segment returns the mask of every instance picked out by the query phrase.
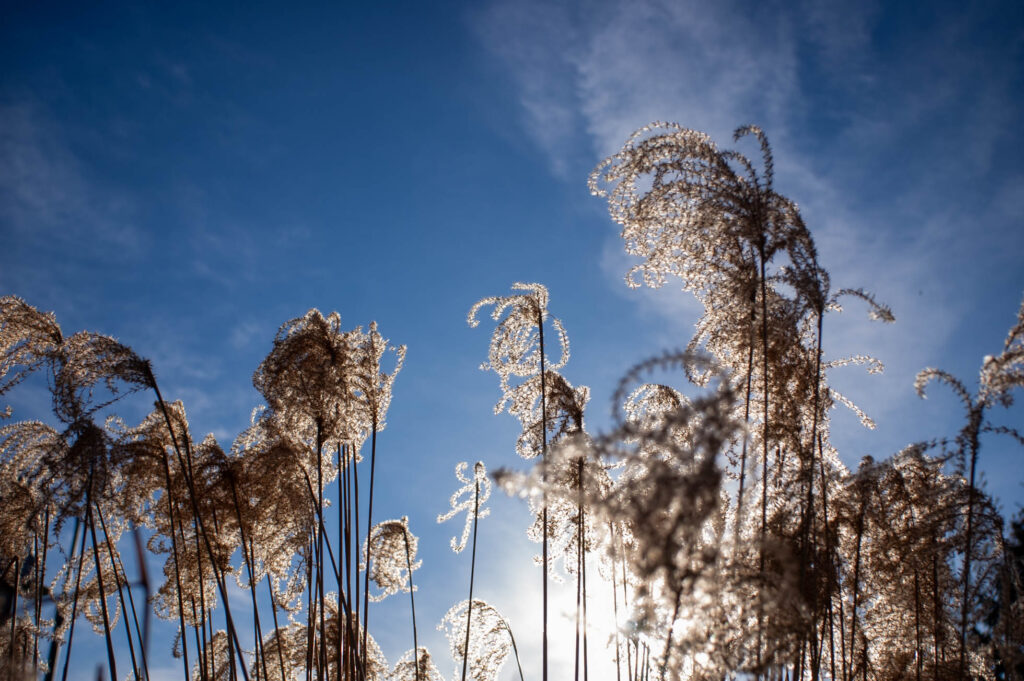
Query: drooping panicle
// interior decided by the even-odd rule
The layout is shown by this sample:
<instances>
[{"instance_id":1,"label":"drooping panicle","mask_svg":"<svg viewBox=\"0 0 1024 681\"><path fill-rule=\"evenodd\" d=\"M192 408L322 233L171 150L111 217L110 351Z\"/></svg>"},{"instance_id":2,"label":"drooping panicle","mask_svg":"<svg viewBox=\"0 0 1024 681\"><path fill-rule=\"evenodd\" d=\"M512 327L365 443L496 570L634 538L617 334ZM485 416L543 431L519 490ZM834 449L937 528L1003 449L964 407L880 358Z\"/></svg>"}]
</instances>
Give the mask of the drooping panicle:
<instances>
[{"instance_id":1,"label":"drooping panicle","mask_svg":"<svg viewBox=\"0 0 1024 681\"><path fill-rule=\"evenodd\" d=\"M980 396L988 403L998 403L1005 407L1010 407L1013 403L1013 388L1024 388L1024 301L1018 311L1016 322L1008 333L1003 350L999 355L986 357L981 372Z\"/></svg>"},{"instance_id":2,"label":"drooping panicle","mask_svg":"<svg viewBox=\"0 0 1024 681\"><path fill-rule=\"evenodd\" d=\"M513 648L507 622L493 606L479 599L474 599L472 606L473 619L468 641L468 677L477 681L496 681ZM466 637L468 600L464 600L451 608L442 619L437 629L444 631L450 646L452 657L460 670L462 666L463 658L467 656Z\"/></svg>"},{"instance_id":3,"label":"drooping panicle","mask_svg":"<svg viewBox=\"0 0 1024 681\"><path fill-rule=\"evenodd\" d=\"M85 419L123 396L119 383L128 384L130 392L152 387L152 375L148 362L139 357L128 347L108 336L86 332L79 332L66 339L61 347L59 367L55 371L53 391L54 414L67 424ZM104 387L107 394L96 401L96 386Z\"/></svg>"},{"instance_id":4,"label":"drooping panicle","mask_svg":"<svg viewBox=\"0 0 1024 681\"><path fill-rule=\"evenodd\" d=\"M434 663L429 651L424 647L419 647L414 662L414 650L408 650L396 663L387 680L391 681L444 681L444 677Z\"/></svg>"},{"instance_id":5,"label":"drooping panicle","mask_svg":"<svg viewBox=\"0 0 1024 681\"><path fill-rule=\"evenodd\" d=\"M535 283L514 283L511 288L525 293L507 296L493 296L482 299L472 306L467 317L468 324L474 328L480 323L476 316L483 307L493 306L491 317L497 324L491 339L488 361L480 365L483 370L493 369L499 376L502 390L506 397L495 407L495 413L501 412L507 399L511 376L525 378L539 374L541 367L539 326L547 320L548 291L543 285ZM556 370L568 363L570 343L560 320L552 317L550 321L558 334L561 356L558 362L551 362L545 358L545 369Z\"/></svg>"},{"instance_id":6,"label":"drooping panicle","mask_svg":"<svg viewBox=\"0 0 1024 681\"><path fill-rule=\"evenodd\" d=\"M53 313L42 313L17 296L2 296L0 300L0 396L20 382L30 373L47 363L52 363L63 342L63 336Z\"/></svg>"},{"instance_id":7,"label":"drooping panicle","mask_svg":"<svg viewBox=\"0 0 1024 681\"><path fill-rule=\"evenodd\" d=\"M376 602L396 593L410 591L411 573L420 567L423 562L415 560L418 538L409 531L408 517L395 520L385 520L375 525L363 546L363 557L369 548L371 557L369 572L370 579L382 590L379 594L369 596L371 600ZM368 568L364 563L359 569L364 570Z\"/></svg>"}]
</instances>

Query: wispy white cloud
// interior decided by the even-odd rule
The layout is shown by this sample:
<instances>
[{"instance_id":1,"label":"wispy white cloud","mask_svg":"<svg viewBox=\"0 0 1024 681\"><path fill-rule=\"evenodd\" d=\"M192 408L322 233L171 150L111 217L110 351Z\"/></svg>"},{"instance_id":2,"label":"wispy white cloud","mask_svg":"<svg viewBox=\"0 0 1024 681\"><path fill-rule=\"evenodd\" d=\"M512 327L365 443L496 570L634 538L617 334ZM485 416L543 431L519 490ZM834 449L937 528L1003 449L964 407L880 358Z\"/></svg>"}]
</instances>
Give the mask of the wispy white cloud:
<instances>
[{"instance_id":1,"label":"wispy white cloud","mask_svg":"<svg viewBox=\"0 0 1024 681\"><path fill-rule=\"evenodd\" d=\"M548 150L552 168L556 173L564 175L568 169L567 156L572 153L571 138L580 121L579 106L574 94L577 78L571 58L576 42L581 38L569 7L558 4L531 0L525 2L508 2L494 3L476 17L475 26L482 42L494 51L496 55L510 66L510 74L515 83L526 120L525 124L530 134L542 149Z\"/></svg>"},{"instance_id":2,"label":"wispy white cloud","mask_svg":"<svg viewBox=\"0 0 1024 681\"><path fill-rule=\"evenodd\" d=\"M905 423L926 421L911 388L913 375L925 365L948 362L951 354L977 351L962 336L961 319L991 298L992 272L984 271L986 261L1005 281L1021 282L1019 253L1024 249L1018 215L1024 188L1019 172L1005 173L1005 143L1020 144L1014 121L1020 112L1015 85L1021 68L1006 57L1007 44L983 39L990 10L969 6L931 15L925 28L879 3L803 3L771 8L743 2L708 3L649 0L627 3L559 3L496 1L476 17L481 41L505 64L519 93L523 126L538 146L549 153L554 174L577 184L598 159L615 152L634 130L654 120L671 120L706 132L726 147L736 126L751 122L764 126L774 144L777 189L799 202L836 288L864 286L893 307L899 321L892 327L869 323L856 305L828 322L826 349L834 356L864 353L878 355L889 367L883 376L865 376L856 369L837 370L833 379L850 397L868 407L879 423L878 433L868 441L838 418L840 428L857 447L849 456L890 451L925 433L909 433ZM621 278L631 264L612 228L608 229L601 267L611 289L637 295L642 316L662 315L668 336L690 331L699 311L693 298L674 290L626 292Z\"/></svg>"},{"instance_id":3,"label":"wispy white cloud","mask_svg":"<svg viewBox=\"0 0 1024 681\"><path fill-rule=\"evenodd\" d=\"M652 120L678 120L723 139L740 123L757 122L774 128L796 88L796 65L795 44L786 37L790 29L785 23L744 12L728 4L652 2L611 5L595 24L588 41L575 60L580 76L580 99L595 152L602 156L615 151L630 132Z\"/></svg>"},{"instance_id":4,"label":"wispy white cloud","mask_svg":"<svg viewBox=\"0 0 1024 681\"><path fill-rule=\"evenodd\" d=\"M133 225L134 204L129 196L93 180L90 170L72 150L57 124L41 106L23 102L0 104L0 157L5 161L0 166L0 226L13 237L55 239L98 251L116 246L122 253L134 251L142 247L144 238Z\"/></svg>"},{"instance_id":5,"label":"wispy white cloud","mask_svg":"<svg viewBox=\"0 0 1024 681\"><path fill-rule=\"evenodd\" d=\"M520 92L525 128L543 148L550 150L555 169L564 169L567 149L576 154L605 155L614 151L633 130L653 120L678 120L723 138L744 121L776 127L797 91L797 45L791 34L796 30L785 14L746 10L731 3L668 2L651 0L629 3L588 3L496 2L478 17L477 25L482 41L505 62ZM572 138L582 131L587 135L586 151L572 147Z\"/></svg>"}]
</instances>

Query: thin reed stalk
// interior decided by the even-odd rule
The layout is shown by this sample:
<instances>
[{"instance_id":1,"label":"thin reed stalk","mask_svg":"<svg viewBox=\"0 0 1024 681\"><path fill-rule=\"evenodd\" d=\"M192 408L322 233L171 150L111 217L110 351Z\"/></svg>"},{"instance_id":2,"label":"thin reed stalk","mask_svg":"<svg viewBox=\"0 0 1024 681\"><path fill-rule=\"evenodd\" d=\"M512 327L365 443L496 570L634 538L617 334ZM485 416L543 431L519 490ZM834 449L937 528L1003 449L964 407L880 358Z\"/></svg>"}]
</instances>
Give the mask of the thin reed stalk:
<instances>
[{"instance_id":1,"label":"thin reed stalk","mask_svg":"<svg viewBox=\"0 0 1024 681\"><path fill-rule=\"evenodd\" d=\"M513 651L520 677L520 681L524 681L524 677L522 668L514 635L508 622L503 619L504 628L508 631Z\"/></svg>"},{"instance_id":2,"label":"thin reed stalk","mask_svg":"<svg viewBox=\"0 0 1024 681\"><path fill-rule=\"evenodd\" d=\"M420 673L418 661L419 650L418 643L418 635L416 622L413 577L413 571L411 563L411 556L408 535L408 530L403 527L403 535L405 546L405 550L407 561L407 568L409 579L409 587L411 610L413 627L414 647L413 646L414 656L416 681L420 681ZM468 649L466 653L468 657Z\"/></svg>"},{"instance_id":3,"label":"thin reed stalk","mask_svg":"<svg viewBox=\"0 0 1024 681\"><path fill-rule=\"evenodd\" d=\"M548 681L548 571L549 567L548 544L547 470L547 417L545 376L546 370L545 363L543 309L538 305L538 321L540 376L541 430L542 440L542 483L543 487L542 534L542 571L543 575L542 608L543 627L542 632L542 681Z\"/></svg>"},{"instance_id":4,"label":"thin reed stalk","mask_svg":"<svg viewBox=\"0 0 1024 681\"><path fill-rule=\"evenodd\" d=\"M123 592L122 581L119 576L118 559L113 548L105 523L101 509L97 505L95 513L99 520L105 543L114 574L119 600L124 618L126 634L133 668L133 673L138 681L140 674L140 666L135 652L130 623L128 616L129 610L126 604ZM124 583L127 586L127 578L125 574Z\"/></svg>"},{"instance_id":5,"label":"thin reed stalk","mask_svg":"<svg viewBox=\"0 0 1024 681\"><path fill-rule=\"evenodd\" d=\"M11 611L11 616L10 637L7 662L8 676L13 679L15 665L14 661L16 646L16 638L18 618L17 613L20 588L21 563L20 558L16 556L13 561L14 567L14 576L15 580L13 592Z\"/></svg>"},{"instance_id":6,"label":"thin reed stalk","mask_svg":"<svg viewBox=\"0 0 1024 681\"><path fill-rule=\"evenodd\" d=\"M183 591L179 563L181 554L178 545L172 489L173 487L168 456L165 448L162 448L162 460L165 477L165 491L164 495L168 508L168 517L171 529L170 533L172 542L173 568L178 606L179 628L182 647L182 660L186 679L190 676L187 636L187 631L183 598ZM164 414L171 437L175 447L178 447L165 407Z\"/></svg>"},{"instance_id":7,"label":"thin reed stalk","mask_svg":"<svg viewBox=\"0 0 1024 681\"><path fill-rule=\"evenodd\" d=\"M480 487L479 478L475 477L475 484L474 512L473 523L473 542L471 552L471 569L466 631L461 680L465 681L467 672L471 626L471 621L475 573L475 562L477 538L477 525L479 509L479 501ZM410 567L410 589L411 587L411 565ZM419 666L417 661L417 676Z\"/></svg>"},{"instance_id":8,"label":"thin reed stalk","mask_svg":"<svg viewBox=\"0 0 1024 681\"><path fill-rule=\"evenodd\" d=\"M979 405L972 405L969 411L968 440L970 456L970 469L968 487L968 502L962 585L962 598L960 632L960 642L959 671L961 678L967 678L967 666L966 657L968 630L967 622L969 613L972 552L974 521L975 488L976 468L979 451L978 431L981 424L983 407Z\"/></svg>"},{"instance_id":9,"label":"thin reed stalk","mask_svg":"<svg viewBox=\"0 0 1024 681\"><path fill-rule=\"evenodd\" d=\"M820 432L817 436L817 446L819 453L819 465L821 474L823 526L825 537L825 550L828 557L827 605L830 655L830 665L831 679L836 680L835 648L833 594L838 588L831 532L829 528L828 505L828 487L824 462L823 439Z\"/></svg>"},{"instance_id":10,"label":"thin reed stalk","mask_svg":"<svg viewBox=\"0 0 1024 681\"><path fill-rule=\"evenodd\" d=\"M582 636L582 658L583 676L585 681L588 677L586 618L586 546L583 478L584 459L580 457L577 462L577 471L579 482L577 498L577 528L576 537L577 545L576 576L577 580L574 678L578 681L579 677L581 657L581 634Z\"/></svg>"},{"instance_id":11,"label":"thin reed stalk","mask_svg":"<svg viewBox=\"0 0 1024 681\"><path fill-rule=\"evenodd\" d=\"M813 623L818 617L817 595L818 583L816 569L812 572L808 581L807 571L811 566L810 553L812 549L810 538L814 523L814 504L813 500L814 480L814 464L819 416L821 372L823 319L824 310L820 308L817 311L817 330L815 352L815 365L812 425L806 479L807 491L804 513L800 568L800 585L810 583L808 594L809 605L812 616L810 650L811 655L812 681L817 681L818 673L818 666L815 662L813 652L817 644L816 640L817 628ZM798 678L802 679L802 656L798 670Z\"/></svg>"},{"instance_id":12,"label":"thin reed stalk","mask_svg":"<svg viewBox=\"0 0 1024 681\"><path fill-rule=\"evenodd\" d=\"M350 445L349 449L352 466L352 474L354 501L354 517L352 542L350 546L350 554L354 556L354 593L351 601L354 605L355 609L354 617L346 618L346 633L349 639L349 643L347 647L353 679L355 675L355 663L361 654L360 643L358 632L360 593L359 576L358 572L360 539L359 535L360 521L359 512L360 508L359 489L358 458L356 448ZM352 631L355 625L356 630Z\"/></svg>"},{"instance_id":13,"label":"thin reed stalk","mask_svg":"<svg viewBox=\"0 0 1024 681\"><path fill-rule=\"evenodd\" d=\"M861 568L861 553L864 530L864 518L867 500L867 493L861 485L860 493L862 498L856 521L856 537L855 560L853 583L850 644L850 676L854 675L854 663L856 652L856 645L857 611L859 604Z\"/></svg>"},{"instance_id":14,"label":"thin reed stalk","mask_svg":"<svg viewBox=\"0 0 1024 681\"><path fill-rule=\"evenodd\" d=\"M339 502L338 518L339 526L339 560L340 566L344 571L344 584L339 580L338 591L351 594L351 565L352 561L351 532L351 517L350 510L352 502L350 488L350 471L346 463L347 459L347 450L343 450L341 445L338 445L338 466ZM351 629L346 625L343 632L339 621L339 642L344 635L345 648L349 648L351 643ZM351 613L345 608L344 617L346 621L350 620ZM346 655L346 662L350 660L348 651ZM339 654L342 646L339 644Z\"/></svg>"},{"instance_id":15,"label":"thin reed stalk","mask_svg":"<svg viewBox=\"0 0 1024 681\"><path fill-rule=\"evenodd\" d=\"M198 506L197 497L190 470L190 466L186 468L177 440L166 405L163 399L150 366L147 362L145 366L146 377L156 396L167 426L175 452L183 471L189 494L189 500L193 510L193 515L196 522L212 564L216 564L210 542ZM234 649L238 656L242 674L245 681L249 681L245 661L242 657L242 649L238 642L225 587L223 581L217 577L216 581L225 609L225 617L228 634L234 642ZM171 479L168 473L168 484ZM186 447L189 446L185 438Z\"/></svg>"},{"instance_id":16,"label":"thin reed stalk","mask_svg":"<svg viewBox=\"0 0 1024 681\"><path fill-rule=\"evenodd\" d=\"M307 593L307 604L306 629L307 635L305 681L311 681L315 638L315 633L314 629L316 621L315 608L313 565L316 559L315 554L315 536L310 536L307 547L308 555L306 575Z\"/></svg>"},{"instance_id":17,"label":"thin reed stalk","mask_svg":"<svg viewBox=\"0 0 1024 681\"><path fill-rule=\"evenodd\" d=\"M370 480L367 519L367 540L371 535L374 492L376 452L377 418L377 410L373 408L371 416L371 447ZM365 561L367 568L364 579L363 624L361 650L362 668L366 669L369 604L369 570L371 547L371 542L367 541Z\"/></svg>"},{"instance_id":18,"label":"thin reed stalk","mask_svg":"<svg viewBox=\"0 0 1024 681\"><path fill-rule=\"evenodd\" d=\"M197 524L193 516L192 522L195 545L198 575L200 587L198 591L199 599L198 618L195 609L195 598L189 597L192 601L193 617L201 623L201 632L196 631L198 653L201 660L201 681L205 681L212 673L212 664L208 643L212 638L214 631L212 620L212 608L206 607L205 590L201 587L205 582L202 553ZM179 530L182 536L182 543L186 542L183 523L179 517ZM209 619L209 627L206 626Z\"/></svg>"},{"instance_id":19,"label":"thin reed stalk","mask_svg":"<svg viewBox=\"0 0 1024 681\"><path fill-rule=\"evenodd\" d=\"M39 662L38 655L38 641L39 635L43 593L45 588L42 584L46 578L46 566L48 553L47 546L50 533L50 507L48 504L45 511L44 524L44 529L41 542L41 550L42 559L36 561L40 566L36 581L37 588L36 607L36 633L33 645L33 656L34 672L38 667ZM37 555L41 552L37 550Z\"/></svg>"},{"instance_id":20,"label":"thin reed stalk","mask_svg":"<svg viewBox=\"0 0 1024 681\"><path fill-rule=\"evenodd\" d=\"M269 574L266 577L268 592L270 598L275 631L275 637L277 653L282 681L286 679L285 669L283 657L283 653L281 641L281 633L278 620L276 599L271 582Z\"/></svg>"},{"instance_id":21,"label":"thin reed stalk","mask_svg":"<svg viewBox=\"0 0 1024 681\"><path fill-rule=\"evenodd\" d=\"M323 576L324 560L324 542L325 528L322 518L323 501L322 426L318 419L317 425L315 454L317 463L317 500L321 521L319 522L316 540L317 544L316 585L319 600L320 634L320 662L318 666L318 681L324 681L326 670L327 643L326 638L326 606Z\"/></svg>"},{"instance_id":22,"label":"thin reed stalk","mask_svg":"<svg viewBox=\"0 0 1024 681\"><path fill-rule=\"evenodd\" d=\"M66 681L72 649L73 638L77 614L77 609L80 591L81 576L83 570L84 556L86 541L86 533L83 529L79 553L79 562L76 575L67 646L65 661L62 673L62 681Z\"/></svg>"},{"instance_id":23,"label":"thin reed stalk","mask_svg":"<svg viewBox=\"0 0 1024 681\"><path fill-rule=\"evenodd\" d=\"M92 496L93 471L91 469L86 497L87 524L92 540L93 554L99 592L99 596L109 663L113 680L118 678L115 656L113 646L110 623L106 605L106 597L102 574L102 570L99 560L99 554L92 506L94 502Z\"/></svg>"},{"instance_id":24,"label":"thin reed stalk","mask_svg":"<svg viewBox=\"0 0 1024 681\"><path fill-rule=\"evenodd\" d=\"M615 530L615 524L609 521L609 527L613 550L611 562L611 567L613 602L614 633L615 643L616 681L621 681L620 642L617 582L616 572L614 562Z\"/></svg>"},{"instance_id":25,"label":"thin reed stalk","mask_svg":"<svg viewBox=\"0 0 1024 681\"><path fill-rule=\"evenodd\" d=\"M756 324L756 293L752 291L750 298L751 308L748 329L748 351L746 371L746 380L744 406L744 427L741 450L740 478L739 483L735 524L735 540L739 542L740 530L742 525L747 453L748 449L749 433L750 402L752 393L752 387L754 352L754 331Z\"/></svg>"},{"instance_id":26,"label":"thin reed stalk","mask_svg":"<svg viewBox=\"0 0 1024 681\"><path fill-rule=\"evenodd\" d=\"M625 547L620 533L619 541L620 551L620 561L622 576L623 607L628 611L629 605L628 601L627 582L627 576L625 558ZM626 643L627 665L626 665L628 681L634 681L636 678L636 670L633 659L633 650L630 646L631 640L635 649L636 641L635 634L627 639Z\"/></svg>"},{"instance_id":27,"label":"thin reed stalk","mask_svg":"<svg viewBox=\"0 0 1024 681\"><path fill-rule=\"evenodd\" d=\"M765 549L767 518L768 456L769 446L768 438L769 418L769 382L768 359L767 304L765 236L762 232L758 243L762 316L761 339L763 360L762 369L763 414L762 433L762 493L759 562L759 571L762 582L765 578ZM756 665L760 675L762 666L762 655L764 608L764 594L759 592L758 603L758 612Z\"/></svg>"},{"instance_id":28,"label":"thin reed stalk","mask_svg":"<svg viewBox=\"0 0 1024 681\"><path fill-rule=\"evenodd\" d=\"M586 570L586 552L584 549L582 561L582 576L583 608L582 612L583 618L583 659L584 681L588 681L589 677L587 623L587 593ZM586 547L586 528L583 517L581 519L581 541L583 546Z\"/></svg>"},{"instance_id":29,"label":"thin reed stalk","mask_svg":"<svg viewBox=\"0 0 1024 681\"><path fill-rule=\"evenodd\" d=\"M257 647L255 654L261 666L264 679L268 679L264 650L264 645L255 588L254 557L251 552L252 544L247 538L244 521L241 514L240 503L233 474L229 472L227 476L232 493L239 528L243 558L246 565L249 578L249 587L253 609L255 636Z\"/></svg>"},{"instance_id":30,"label":"thin reed stalk","mask_svg":"<svg viewBox=\"0 0 1024 681\"><path fill-rule=\"evenodd\" d=\"M136 551L137 566L139 570L139 583L143 589L143 602L147 607L144 608L144 612L141 645L143 653L143 658L145 662L145 655L148 651L150 614L151 610L148 606L150 597L150 584L149 580L145 554L139 529L137 527L133 529L132 535Z\"/></svg>"}]
</instances>

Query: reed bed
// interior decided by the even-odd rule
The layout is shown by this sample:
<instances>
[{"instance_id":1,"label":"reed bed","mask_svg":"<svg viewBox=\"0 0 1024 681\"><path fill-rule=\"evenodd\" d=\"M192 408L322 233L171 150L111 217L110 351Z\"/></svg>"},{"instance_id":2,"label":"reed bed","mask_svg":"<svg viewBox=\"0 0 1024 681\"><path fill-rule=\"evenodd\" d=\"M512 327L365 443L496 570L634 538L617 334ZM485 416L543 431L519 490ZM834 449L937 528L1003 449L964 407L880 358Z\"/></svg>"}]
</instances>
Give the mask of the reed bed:
<instances>
[{"instance_id":1,"label":"reed bed","mask_svg":"<svg viewBox=\"0 0 1024 681\"><path fill-rule=\"evenodd\" d=\"M860 288L834 289L796 204L775 191L771 147L759 127L739 128L734 141L756 143L760 159L721 149L706 134L656 122L636 133L590 175L590 191L606 200L635 266L626 276L630 287L679 284L703 305L694 336L682 348L640 362L623 377L613 398L614 424L604 433L586 429L589 388L568 382L569 334L549 309L549 291L539 283L513 283L511 294L486 297L469 308L470 327L487 311L493 328L484 369L498 374L500 397L494 410L518 418L523 430L514 445L527 467L488 475L483 462L456 466L457 488L440 523L465 515L453 552L470 548L467 593L441 620L460 679L496 680L513 658L508 674L525 680L513 629L496 608L474 596L478 523L488 515L492 482L525 499L535 519L526 534L540 545L540 678L549 677L549 584L563 574L575 590L574 679L586 681L594 668L614 669L618 681L677 679L842 680L1020 678L1024 675L1024 520L1007 527L978 480L982 441L992 436L1024 440L1019 432L989 419L1024 385L1024 305L999 354L983 359L976 390L944 371L926 368L917 378L918 393L937 382L962 400L965 423L956 437L914 444L882 461L866 458L851 471L829 441L830 416L835 407L851 408L871 428L869 416L829 384L829 371L847 364L882 370L871 357L829 358L822 352L827 317L851 303L876 321L893 322L893 312ZM374 518L378 445L406 348L383 337L375 324L344 330L339 315L311 311L282 325L252 381L264 399L246 428L226 450L211 436L194 439L183 403L164 399L150 363L111 337L84 332L65 337L54 316L9 295L0 299L0 396L36 372L48 378L54 422L16 421L8 408L0 427L0 665L4 680L68 678L72 647L87 621L105 642L100 678L149 680L152 615L176 623L177 638L155 644L174 648L183 677L198 681L440 681L444 676L419 638L415 605L418 540L407 519ZM611 590L617 624L612 641L593 640L587 608L595 589ZM378 627L407 627L410 649L391 666L371 633ZM135 426L109 414L126 395L148 392L155 409ZM410 597L407 623L372 621L371 604L403 593ZM228 580L240 587L253 614L252 634L240 637ZM145 569L154 560L164 561L158 582Z\"/></svg>"}]
</instances>

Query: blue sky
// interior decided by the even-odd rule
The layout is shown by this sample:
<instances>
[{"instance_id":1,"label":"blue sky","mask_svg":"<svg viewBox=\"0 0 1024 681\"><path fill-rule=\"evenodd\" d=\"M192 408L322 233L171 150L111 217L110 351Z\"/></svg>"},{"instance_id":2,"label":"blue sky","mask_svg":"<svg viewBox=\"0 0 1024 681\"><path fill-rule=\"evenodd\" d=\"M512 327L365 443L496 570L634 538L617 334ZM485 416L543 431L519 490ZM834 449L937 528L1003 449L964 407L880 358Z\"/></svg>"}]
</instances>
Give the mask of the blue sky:
<instances>
[{"instance_id":1,"label":"blue sky","mask_svg":"<svg viewBox=\"0 0 1024 681\"><path fill-rule=\"evenodd\" d=\"M452 470L460 459L513 466L516 422L491 410L498 397L497 378L476 368L486 357L489 330L465 326L467 308L480 297L506 293L513 281L542 281L572 340L573 356L563 374L573 383L591 385L590 427L606 424L615 381L634 361L689 341L697 306L670 285L661 291L628 290L621 279L630 264L602 200L588 196L586 175L636 128L657 119L707 131L725 147L739 124L759 123L773 141L779 190L799 203L836 287L866 287L894 308L896 326L871 325L854 305L826 327L825 350L834 357L853 352L878 355L888 366L883 376L837 371L833 383L872 414L879 429L865 432L849 414L835 413L834 438L847 462L889 455L911 441L954 433L961 420L953 399L937 387L924 403L913 395L912 376L925 366L941 366L973 385L983 355L997 353L1024 295L1024 130L1024 7L1018 3L830 3L569 2L501 1L289 6L25 4L5 9L0 44L0 290L55 313L64 329L107 332L152 359L166 396L184 400L196 433L214 432L226 447L259 401L250 379L280 324L312 307L340 312L346 328L377 320L384 335L410 347L381 444L382 518L409 515L424 558L417 609L424 632L465 592L469 556L450 554L446 538L461 528L433 524L458 484ZM534 669L539 572L530 564L524 507L495 494L493 515L481 525L481 593L511 617ZM1024 499L1019 450L989 439L981 455L989 489L1011 514ZM406 604L393 597L376 621L395 622L378 636L392 662L409 647ZM28 385L13 398L16 418L36 414L47 398ZM143 399L122 405L129 417L149 408ZM433 632L426 643L444 659L444 640ZM995 418L1020 426L1021 409Z\"/></svg>"}]
</instances>

